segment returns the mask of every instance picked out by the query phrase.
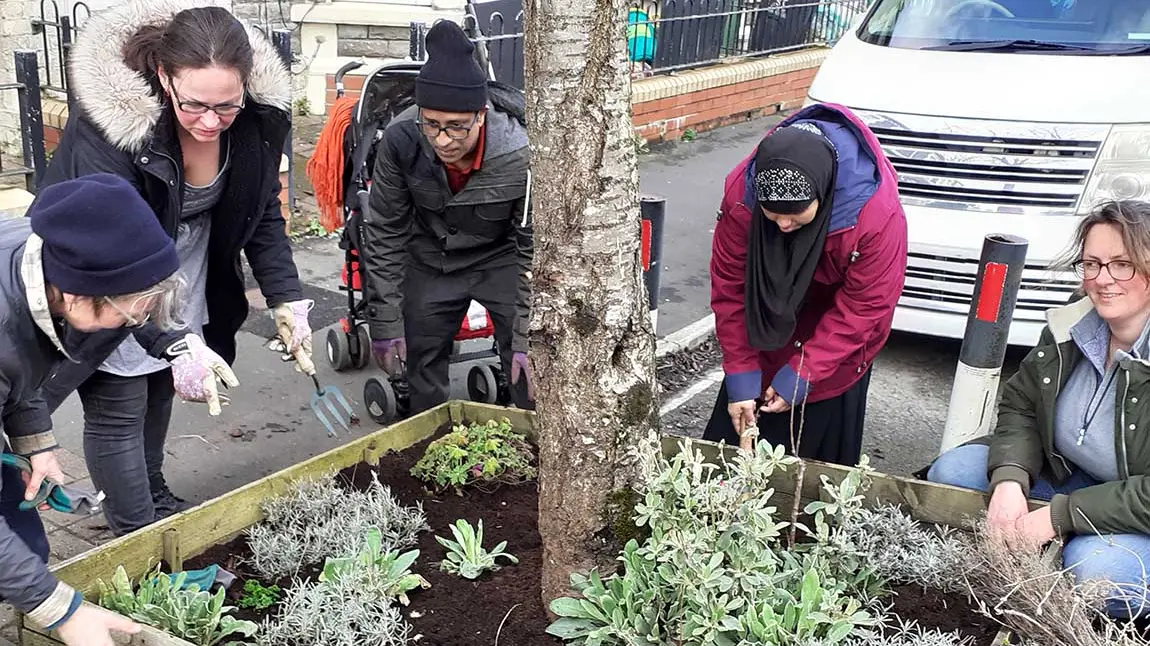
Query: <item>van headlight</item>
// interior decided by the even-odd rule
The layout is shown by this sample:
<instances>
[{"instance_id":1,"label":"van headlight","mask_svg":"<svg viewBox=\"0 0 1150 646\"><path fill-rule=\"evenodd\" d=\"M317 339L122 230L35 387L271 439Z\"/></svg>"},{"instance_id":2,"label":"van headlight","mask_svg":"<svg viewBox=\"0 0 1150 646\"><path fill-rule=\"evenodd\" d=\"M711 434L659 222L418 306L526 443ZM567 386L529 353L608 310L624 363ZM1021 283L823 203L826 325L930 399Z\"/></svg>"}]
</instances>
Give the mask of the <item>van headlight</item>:
<instances>
[{"instance_id":1,"label":"van headlight","mask_svg":"<svg viewBox=\"0 0 1150 646\"><path fill-rule=\"evenodd\" d=\"M1104 143L1089 178L1078 209L1079 216L1093 211L1098 205L1111 200L1150 200L1150 124L1114 126Z\"/></svg>"}]
</instances>

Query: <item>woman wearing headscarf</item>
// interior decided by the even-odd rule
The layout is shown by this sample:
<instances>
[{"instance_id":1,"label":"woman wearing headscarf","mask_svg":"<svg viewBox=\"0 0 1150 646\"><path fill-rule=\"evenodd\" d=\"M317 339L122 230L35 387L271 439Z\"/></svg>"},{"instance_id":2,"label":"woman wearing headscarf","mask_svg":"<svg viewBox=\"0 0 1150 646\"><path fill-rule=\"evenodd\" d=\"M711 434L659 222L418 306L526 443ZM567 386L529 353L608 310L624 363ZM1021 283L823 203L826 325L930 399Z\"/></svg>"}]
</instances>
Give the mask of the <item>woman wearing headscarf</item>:
<instances>
[{"instance_id":1,"label":"woman wearing headscarf","mask_svg":"<svg viewBox=\"0 0 1150 646\"><path fill-rule=\"evenodd\" d=\"M896 174L871 130L842 105L816 104L797 112L768 133L753 152L728 175L714 235L711 266L712 302L725 377L703 439L751 447L757 437L803 457L852 466L859 460L871 364L889 336L894 311L903 286L906 263L906 219L899 201Z\"/></svg>"}]
</instances>

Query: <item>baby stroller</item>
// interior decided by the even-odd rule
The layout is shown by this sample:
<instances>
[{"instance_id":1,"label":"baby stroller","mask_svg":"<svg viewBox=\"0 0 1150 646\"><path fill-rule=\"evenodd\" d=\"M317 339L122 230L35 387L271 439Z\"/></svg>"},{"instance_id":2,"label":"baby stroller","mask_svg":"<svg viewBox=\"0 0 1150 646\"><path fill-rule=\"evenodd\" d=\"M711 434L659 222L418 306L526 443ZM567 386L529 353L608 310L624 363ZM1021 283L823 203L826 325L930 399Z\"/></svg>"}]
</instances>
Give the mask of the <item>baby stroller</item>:
<instances>
[{"instance_id":1,"label":"baby stroller","mask_svg":"<svg viewBox=\"0 0 1150 646\"><path fill-rule=\"evenodd\" d=\"M389 121L414 103L414 81L423 63L417 61L400 61L381 65L365 77L362 91L343 136L344 174L342 179L344 227L340 244L345 253L339 290L348 292L348 310L339 327L329 330L326 341L328 361L336 371L365 368L372 355L370 336L364 311L363 278L358 257L361 246L363 214L367 208L376 147ZM490 315L480 304L472 302L457 334L449 364L455 364L485 359L495 359L470 368L467 380L468 396L474 401L504 405L511 401L510 386L501 368ZM405 376L400 374L383 378L370 377L364 385L364 404L373 421L383 424L409 413L409 389ZM337 98L344 95L343 76L362 66L362 62L350 62L337 71L335 78ZM462 341L491 338L491 347L486 350L463 353Z\"/></svg>"}]
</instances>

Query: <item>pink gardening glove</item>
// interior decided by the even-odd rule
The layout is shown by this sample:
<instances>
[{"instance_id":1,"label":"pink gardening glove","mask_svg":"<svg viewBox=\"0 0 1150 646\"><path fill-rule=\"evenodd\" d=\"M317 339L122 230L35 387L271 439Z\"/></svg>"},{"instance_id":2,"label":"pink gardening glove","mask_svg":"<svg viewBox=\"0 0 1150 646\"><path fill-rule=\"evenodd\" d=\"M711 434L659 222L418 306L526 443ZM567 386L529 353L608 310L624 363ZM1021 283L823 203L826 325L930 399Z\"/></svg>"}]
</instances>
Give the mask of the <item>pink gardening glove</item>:
<instances>
[{"instance_id":1,"label":"pink gardening glove","mask_svg":"<svg viewBox=\"0 0 1150 646\"><path fill-rule=\"evenodd\" d=\"M522 375L526 380L528 400L534 402L535 400L534 380L526 352L517 352L513 354L511 369L511 383L516 384Z\"/></svg>"},{"instance_id":2,"label":"pink gardening glove","mask_svg":"<svg viewBox=\"0 0 1150 646\"><path fill-rule=\"evenodd\" d=\"M219 393L217 379L229 388L238 386L238 379L226 362L216 353L207 347L199 336L189 333L181 340L169 347L165 354L172 357L171 362L175 392L185 401L207 403L211 416L219 415L222 411L222 404L228 402L228 397Z\"/></svg>"},{"instance_id":3,"label":"pink gardening glove","mask_svg":"<svg viewBox=\"0 0 1150 646\"><path fill-rule=\"evenodd\" d=\"M300 353L310 359L312 355L312 338L313 332L308 319L308 315L315 302L309 299L280 304L273 309L272 315L276 325L277 337L286 345L286 354L293 355ZM297 364L297 370L303 367Z\"/></svg>"}]
</instances>

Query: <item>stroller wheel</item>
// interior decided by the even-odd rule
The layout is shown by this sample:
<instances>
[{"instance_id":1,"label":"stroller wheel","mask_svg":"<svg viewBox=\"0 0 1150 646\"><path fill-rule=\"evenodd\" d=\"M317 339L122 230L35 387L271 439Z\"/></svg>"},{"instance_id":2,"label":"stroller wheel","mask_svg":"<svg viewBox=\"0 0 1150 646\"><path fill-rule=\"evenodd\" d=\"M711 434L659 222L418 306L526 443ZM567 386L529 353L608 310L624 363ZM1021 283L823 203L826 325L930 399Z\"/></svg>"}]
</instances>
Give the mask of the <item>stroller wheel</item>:
<instances>
[{"instance_id":1,"label":"stroller wheel","mask_svg":"<svg viewBox=\"0 0 1150 646\"><path fill-rule=\"evenodd\" d=\"M352 362L350 354L350 345L347 336L339 329L332 328L328 331L326 339L326 345L329 362L332 367L335 371L342 371L352 366Z\"/></svg>"},{"instance_id":2,"label":"stroller wheel","mask_svg":"<svg viewBox=\"0 0 1150 646\"><path fill-rule=\"evenodd\" d=\"M367 380L364 387L364 403L370 418L377 423L386 424L395 418L397 411L397 401L395 393L390 384L383 380L373 377Z\"/></svg>"},{"instance_id":3,"label":"stroller wheel","mask_svg":"<svg viewBox=\"0 0 1150 646\"><path fill-rule=\"evenodd\" d=\"M355 369L362 369L366 367L372 355L371 346L371 341L367 325L359 325L357 328L358 344L359 350L358 354L354 357L353 356Z\"/></svg>"},{"instance_id":4,"label":"stroller wheel","mask_svg":"<svg viewBox=\"0 0 1150 646\"><path fill-rule=\"evenodd\" d=\"M492 366L491 369L495 376L497 387L497 394L495 403L501 406L509 406L512 401L511 385L507 374L499 367Z\"/></svg>"},{"instance_id":5,"label":"stroller wheel","mask_svg":"<svg viewBox=\"0 0 1150 646\"><path fill-rule=\"evenodd\" d=\"M467 385L469 398L473 401L491 404L497 402L498 392L498 382L493 368L489 365L483 364L471 368L468 374Z\"/></svg>"}]
</instances>

